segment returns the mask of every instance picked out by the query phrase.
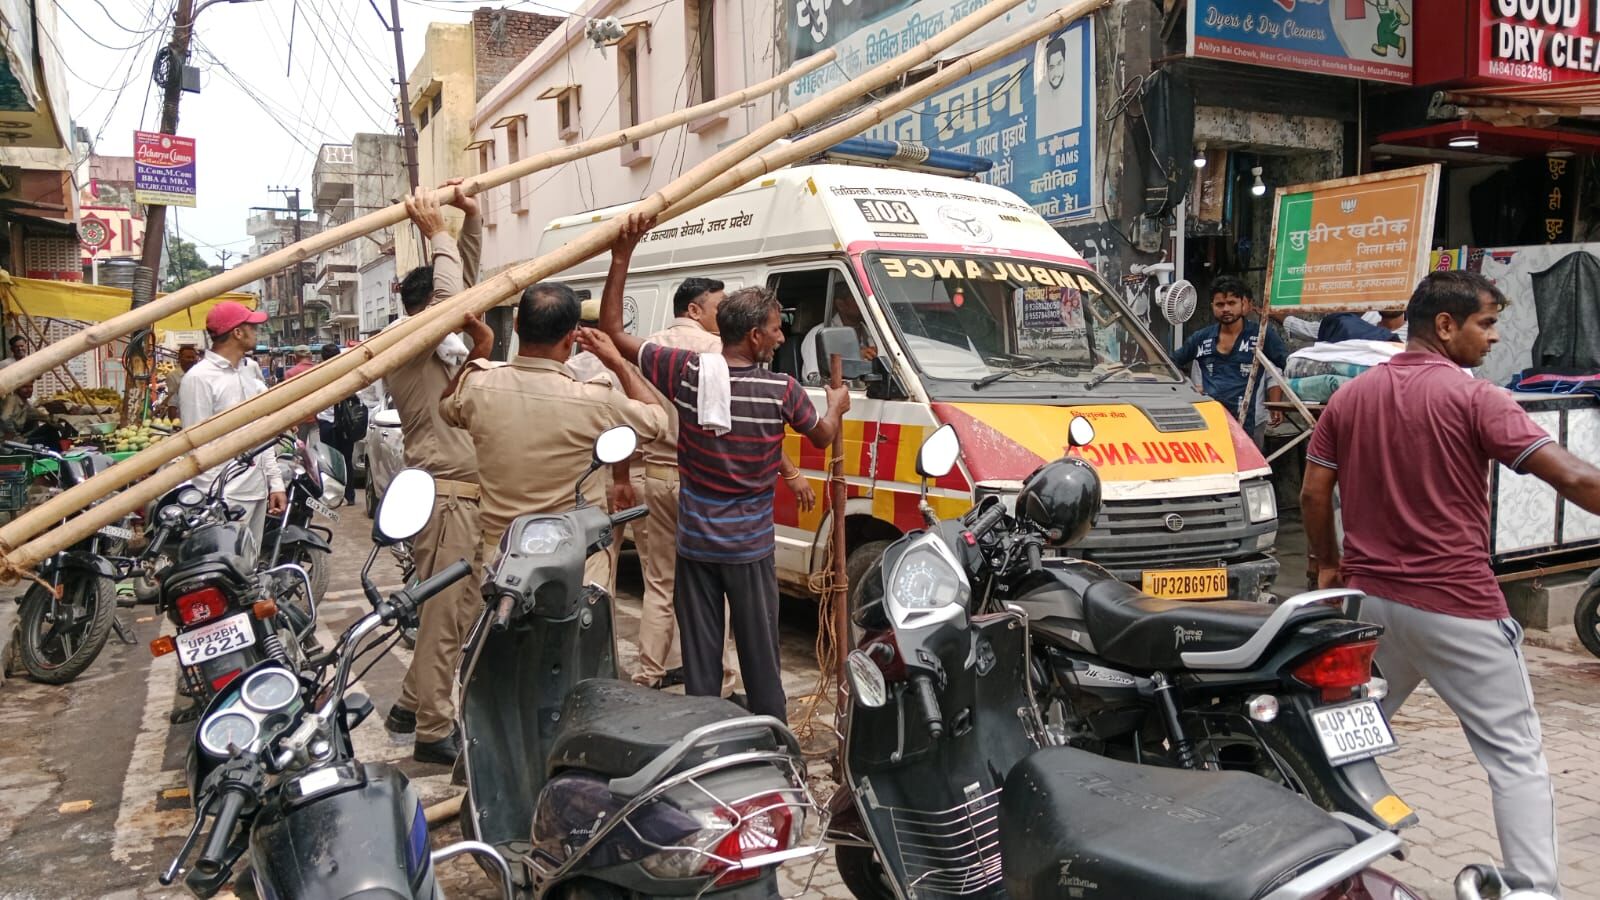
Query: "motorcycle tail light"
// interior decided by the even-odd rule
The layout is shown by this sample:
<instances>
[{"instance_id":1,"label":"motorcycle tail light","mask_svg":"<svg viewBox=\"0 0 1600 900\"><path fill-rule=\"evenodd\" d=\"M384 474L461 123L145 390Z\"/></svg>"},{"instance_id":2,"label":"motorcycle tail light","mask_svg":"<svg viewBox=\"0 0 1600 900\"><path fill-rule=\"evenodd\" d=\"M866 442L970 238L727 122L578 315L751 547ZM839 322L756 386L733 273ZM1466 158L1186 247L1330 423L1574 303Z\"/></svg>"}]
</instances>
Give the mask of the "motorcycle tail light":
<instances>
[{"instance_id":1,"label":"motorcycle tail light","mask_svg":"<svg viewBox=\"0 0 1600 900\"><path fill-rule=\"evenodd\" d=\"M187 626L211 620L223 614L227 607L227 599L220 589L213 587L206 587L178 596L176 603L182 623Z\"/></svg>"},{"instance_id":2,"label":"motorcycle tail light","mask_svg":"<svg viewBox=\"0 0 1600 900\"><path fill-rule=\"evenodd\" d=\"M214 692L220 692L243 672L239 669L234 669L212 679L211 684Z\"/></svg>"},{"instance_id":3,"label":"motorcycle tail light","mask_svg":"<svg viewBox=\"0 0 1600 900\"><path fill-rule=\"evenodd\" d=\"M732 808L739 818L736 824L716 845L704 871L710 875L721 869L727 870L715 883L720 887L757 879L761 873L761 868L736 868L723 861L737 862L789 849L795 836L793 808L782 794L773 793L762 795L734 804Z\"/></svg>"},{"instance_id":4,"label":"motorcycle tail light","mask_svg":"<svg viewBox=\"0 0 1600 900\"><path fill-rule=\"evenodd\" d=\"M1295 667L1292 673L1296 679L1312 687L1320 688L1324 700L1333 701L1348 698L1355 689L1367 684L1372 677L1372 659L1377 647L1377 640L1372 640L1337 645L1309 658Z\"/></svg>"}]
</instances>

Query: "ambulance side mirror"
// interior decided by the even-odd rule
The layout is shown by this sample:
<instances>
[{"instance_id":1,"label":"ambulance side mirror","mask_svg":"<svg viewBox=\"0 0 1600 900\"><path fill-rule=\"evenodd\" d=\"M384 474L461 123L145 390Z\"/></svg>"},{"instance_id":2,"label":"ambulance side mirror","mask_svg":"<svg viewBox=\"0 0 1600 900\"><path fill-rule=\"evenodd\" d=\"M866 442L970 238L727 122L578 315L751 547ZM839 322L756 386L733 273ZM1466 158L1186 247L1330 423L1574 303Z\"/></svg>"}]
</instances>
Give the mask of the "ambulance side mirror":
<instances>
[{"instance_id":1,"label":"ambulance side mirror","mask_svg":"<svg viewBox=\"0 0 1600 900\"><path fill-rule=\"evenodd\" d=\"M830 327L821 329L816 335L814 344L818 370L824 383L829 383L831 369L830 362L831 356L836 354L841 357L843 379L847 382L869 375L874 370L871 361L862 359L862 350L859 339L854 329L847 327Z\"/></svg>"}]
</instances>

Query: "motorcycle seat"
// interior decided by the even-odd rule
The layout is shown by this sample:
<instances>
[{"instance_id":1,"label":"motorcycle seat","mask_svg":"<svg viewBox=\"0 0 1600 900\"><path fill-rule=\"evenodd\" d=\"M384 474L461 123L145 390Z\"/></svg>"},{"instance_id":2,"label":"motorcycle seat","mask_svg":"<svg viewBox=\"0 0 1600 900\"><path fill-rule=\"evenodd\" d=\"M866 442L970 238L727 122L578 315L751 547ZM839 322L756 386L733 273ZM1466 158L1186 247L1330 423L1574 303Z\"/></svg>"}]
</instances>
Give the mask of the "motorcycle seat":
<instances>
[{"instance_id":1,"label":"motorcycle seat","mask_svg":"<svg viewBox=\"0 0 1600 900\"><path fill-rule=\"evenodd\" d=\"M1268 604L1245 601L1179 601L1153 597L1121 581L1109 579L1095 582L1083 593L1085 624L1097 652L1109 662L1133 669L1149 671L1183 669L1182 653L1232 650L1245 643L1260 630L1277 608ZM1286 626L1340 615L1336 609L1319 605L1299 608L1287 619Z\"/></svg>"},{"instance_id":2,"label":"motorcycle seat","mask_svg":"<svg viewBox=\"0 0 1600 900\"><path fill-rule=\"evenodd\" d=\"M163 575L161 584L164 592L179 587L187 588L197 581L209 583L224 582L233 592L243 592L250 587L251 577L243 559L233 554L219 553L176 563Z\"/></svg>"},{"instance_id":3,"label":"motorcycle seat","mask_svg":"<svg viewBox=\"0 0 1600 900\"><path fill-rule=\"evenodd\" d=\"M720 698L681 696L613 679L590 679L579 683L566 699L547 765L550 777L573 768L614 778L631 776L698 727L750 715L738 705ZM751 750L775 750L778 744L770 729L757 726L726 733L704 743L683 758L673 771L680 771L721 756Z\"/></svg>"},{"instance_id":4,"label":"motorcycle seat","mask_svg":"<svg viewBox=\"0 0 1600 900\"><path fill-rule=\"evenodd\" d=\"M999 832L1007 895L1017 900L1081 895L1136 900L1182 897L1186 900L1247 900L1259 897L1308 868L1353 846L1357 841L1348 828L1309 801L1254 774L1176 769L1122 763L1067 746L1042 749L1015 765L1005 783L1000 805Z\"/></svg>"}]
</instances>

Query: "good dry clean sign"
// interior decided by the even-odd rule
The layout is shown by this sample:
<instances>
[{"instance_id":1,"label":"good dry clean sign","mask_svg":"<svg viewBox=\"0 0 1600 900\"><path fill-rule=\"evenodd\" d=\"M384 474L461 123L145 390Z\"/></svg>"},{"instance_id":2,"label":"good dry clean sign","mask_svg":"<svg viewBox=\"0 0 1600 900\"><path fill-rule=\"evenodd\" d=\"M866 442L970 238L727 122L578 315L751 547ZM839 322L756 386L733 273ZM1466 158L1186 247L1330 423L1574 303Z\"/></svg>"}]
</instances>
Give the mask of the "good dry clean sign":
<instances>
[{"instance_id":1,"label":"good dry clean sign","mask_svg":"<svg viewBox=\"0 0 1600 900\"><path fill-rule=\"evenodd\" d=\"M1392 308L1404 305L1427 269L1437 193L1438 165L1432 165L1282 188L1276 194L1273 225L1274 238L1267 291L1271 308L1307 306L1328 309Z\"/></svg>"}]
</instances>

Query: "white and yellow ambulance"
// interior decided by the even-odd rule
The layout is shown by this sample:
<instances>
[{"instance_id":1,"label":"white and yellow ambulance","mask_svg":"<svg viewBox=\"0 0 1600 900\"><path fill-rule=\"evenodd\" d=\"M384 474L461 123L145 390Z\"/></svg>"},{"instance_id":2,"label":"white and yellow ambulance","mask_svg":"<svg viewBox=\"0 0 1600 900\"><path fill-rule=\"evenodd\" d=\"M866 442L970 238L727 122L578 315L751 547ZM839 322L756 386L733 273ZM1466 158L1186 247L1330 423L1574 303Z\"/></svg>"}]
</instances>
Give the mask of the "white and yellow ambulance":
<instances>
[{"instance_id":1,"label":"white and yellow ambulance","mask_svg":"<svg viewBox=\"0 0 1600 900\"><path fill-rule=\"evenodd\" d=\"M627 286L626 315L630 333L646 336L671 322L673 291L688 276L719 278L730 290L759 284L774 290L785 311L786 341L772 365L806 383L820 409L824 398L804 340L821 324L853 324L871 358L871 375L856 381L845 429L846 529L852 577L862 574L887 542L920 525L915 454L924 436L944 423L954 425L963 442L962 466L932 486L932 502L942 517L962 513L981 492L1011 493L1037 466L1068 452L1067 423L1075 413L1093 419L1097 438L1078 452L1102 474L1105 504L1091 536L1071 550L1153 594L1188 599L1256 596L1275 579L1276 509L1268 464L1223 407L1197 393L1119 296L1050 225L1012 193L983 183L902 169L822 164L782 169L656 228L637 246ZM826 454L792 433L785 447L811 479L820 501L816 511L801 513L782 483L776 501L777 567L786 590L807 594L811 574L825 568L831 511L825 502ZM624 209L620 207L554 220L545 232L538 253L549 252ZM558 277L585 295L599 297L610 258L604 254Z\"/></svg>"}]
</instances>

